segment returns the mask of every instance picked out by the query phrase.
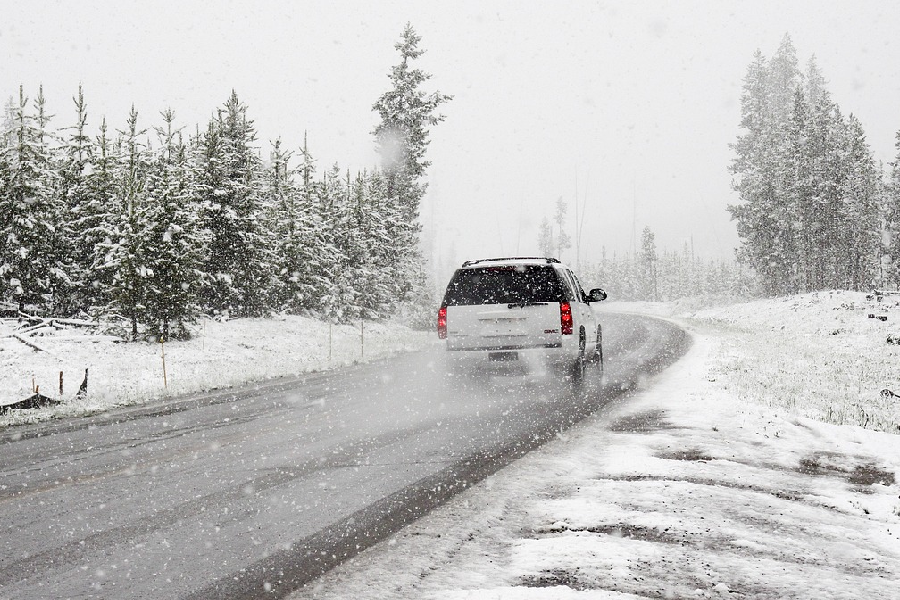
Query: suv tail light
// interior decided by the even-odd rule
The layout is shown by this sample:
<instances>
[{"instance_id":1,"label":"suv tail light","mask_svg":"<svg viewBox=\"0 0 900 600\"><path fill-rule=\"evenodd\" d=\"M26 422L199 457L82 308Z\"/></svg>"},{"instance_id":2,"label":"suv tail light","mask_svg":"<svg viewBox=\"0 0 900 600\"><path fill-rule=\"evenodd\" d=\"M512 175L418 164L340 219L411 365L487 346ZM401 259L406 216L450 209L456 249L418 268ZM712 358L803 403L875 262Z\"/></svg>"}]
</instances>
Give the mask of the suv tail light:
<instances>
[{"instance_id":1,"label":"suv tail light","mask_svg":"<svg viewBox=\"0 0 900 600\"><path fill-rule=\"evenodd\" d=\"M570 303L566 302L562 302L560 306L561 330L561 334L566 335L572 335L573 331L573 317Z\"/></svg>"},{"instance_id":2,"label":"suv tail light","mask_svg":"<svg viewBox=\"0 0 900 600\"><path fill-rule=\"evenodd\" d=\"M437 325L438 331L438 335L439 339L446 339L447 335L447 307L443 306L439 308L438 315L438 321Z\"/></svg>"}]
</instances>

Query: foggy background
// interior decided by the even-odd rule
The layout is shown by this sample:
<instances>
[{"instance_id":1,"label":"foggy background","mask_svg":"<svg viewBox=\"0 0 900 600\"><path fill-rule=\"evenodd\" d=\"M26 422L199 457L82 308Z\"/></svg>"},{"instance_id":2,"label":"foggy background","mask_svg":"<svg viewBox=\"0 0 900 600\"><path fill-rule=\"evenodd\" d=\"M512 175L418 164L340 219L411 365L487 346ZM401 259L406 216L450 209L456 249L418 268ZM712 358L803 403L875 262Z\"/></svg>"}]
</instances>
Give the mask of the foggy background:
<instances>
[{"instance_id":1,"label":"foggy background","mask_svg":"<svg viewBox=\"0 0 900 600\"><path fill-rule=\"evenodd\" d=\"M877 161L894 160L894 136L900 126L899 6L883 2L554 2L552 6L505 2L453 2L432 5L418 2L284 2L24 3L1 0L0 5L0 98L15 96L21 83L32 100L43 82L54 129L75 123L72 97L83 84L91 131L106 117L111 130L123 128L131 104L139 111L142 128L162 124L158 112L171 107L188 132L202 127L235 89L256 125L261 156L268 158L270 141L280 136L286 149L300 148L305 131L320 170L337 163L352 173L378 164L371 133L378 120L371 105L389 86L387 75L398 56L394 45L409 20L427 52L415 64L434 76L422 89L452 94L454 99L440 108L447 120L431 129L429 193L422 206L423 234L442 272L468 258L538 253L538 224L553 215L559 197L568 202L569 230L574 242L576 192L584 214L581 262L633 251L644 225L652 228L659 250L678 250L690 243L699 257L730 259L738 240L726 206L736 201L727 171L738 129L742 80L756 48L771 57L785 34L791 35L802 69L814 53L837 105L860 118ZM560 258L575 264L575 244Z\"/></svg>"}]
</instances>

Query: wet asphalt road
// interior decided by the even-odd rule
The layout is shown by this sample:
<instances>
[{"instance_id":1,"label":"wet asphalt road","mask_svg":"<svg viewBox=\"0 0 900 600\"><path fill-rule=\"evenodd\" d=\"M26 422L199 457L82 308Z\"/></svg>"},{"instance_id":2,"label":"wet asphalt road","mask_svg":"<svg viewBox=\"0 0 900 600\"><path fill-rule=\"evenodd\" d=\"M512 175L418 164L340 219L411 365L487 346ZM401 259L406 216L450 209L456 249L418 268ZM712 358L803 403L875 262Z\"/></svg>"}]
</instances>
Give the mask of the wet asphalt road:
<instances>
[{"instance_id":1,"label":"wet asphalt road","mask_svg":"<svg viewBox=\"0 0 900 600\"><path fill-rule=\"evenodd\" d=\"M0 431L0 599L61 598L282 598L324 571L392 533L636 386L642 376L663 368L683 354L688 343L685 333L667 322L637 316L602 314L606 362L603 376L594 368L580 389L553 378L494 377L471 381L446 377L440 348L338 371L288 379L70 421Z\"/></svg>"}]
</instances>

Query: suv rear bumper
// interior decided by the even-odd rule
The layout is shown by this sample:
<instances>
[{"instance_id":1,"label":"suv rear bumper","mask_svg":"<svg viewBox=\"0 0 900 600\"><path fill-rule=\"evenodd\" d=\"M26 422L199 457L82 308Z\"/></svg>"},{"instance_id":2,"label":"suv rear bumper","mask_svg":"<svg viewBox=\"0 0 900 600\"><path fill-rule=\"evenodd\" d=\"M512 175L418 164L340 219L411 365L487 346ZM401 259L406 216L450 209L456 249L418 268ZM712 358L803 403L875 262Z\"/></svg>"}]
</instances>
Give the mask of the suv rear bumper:
<instances>
[{"instance_id":1,"label":"suv rear bumper","mask_svg":"<svg viewBox=\"0 0 900 600\"><path fill-rule=\"evenodd\" d=\"M550 343L535 347L525 347L517 345L495 346L475 348L452 348L448 343L446 357L450 371L459 374L475 373L520 374L546 374L553 370L565 369L571 365L578 355L577 339L571 346L562 342Z\"/></svg>"},{"instance_id":2,"label":"suv rear bumper","mask_svg":"<svg viewBox=\"0 0 900 600\"><path fill-rule=\"evenodd\" d=\"M486 352L509 351L524 351L542 349L540 350L563 348L562 342L551 342L534 345L505 344L495 345L488 345L473 347L452 347L448 343L447 348L447 352Z\"/></svg>"}]
</instances>

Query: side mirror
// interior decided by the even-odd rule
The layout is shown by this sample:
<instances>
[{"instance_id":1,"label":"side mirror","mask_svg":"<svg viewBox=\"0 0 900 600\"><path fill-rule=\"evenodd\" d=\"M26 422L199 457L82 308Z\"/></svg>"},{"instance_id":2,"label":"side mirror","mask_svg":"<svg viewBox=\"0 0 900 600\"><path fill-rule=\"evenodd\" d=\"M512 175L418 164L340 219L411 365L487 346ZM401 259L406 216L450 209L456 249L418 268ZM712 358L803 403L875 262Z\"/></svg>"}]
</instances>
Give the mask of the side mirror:
<instances>
[{"instance_id":1,"label":"side mirror","mask_svg":"<svg viewBox=\"0 0 900 600\"><path fill-rule=\"evenodd\" d=\"M605 300L607 297L607 293L603 290L599 288L594 288L589 292L588 297L588 302L599 302Z\"/></svg>"}]
</instances>

